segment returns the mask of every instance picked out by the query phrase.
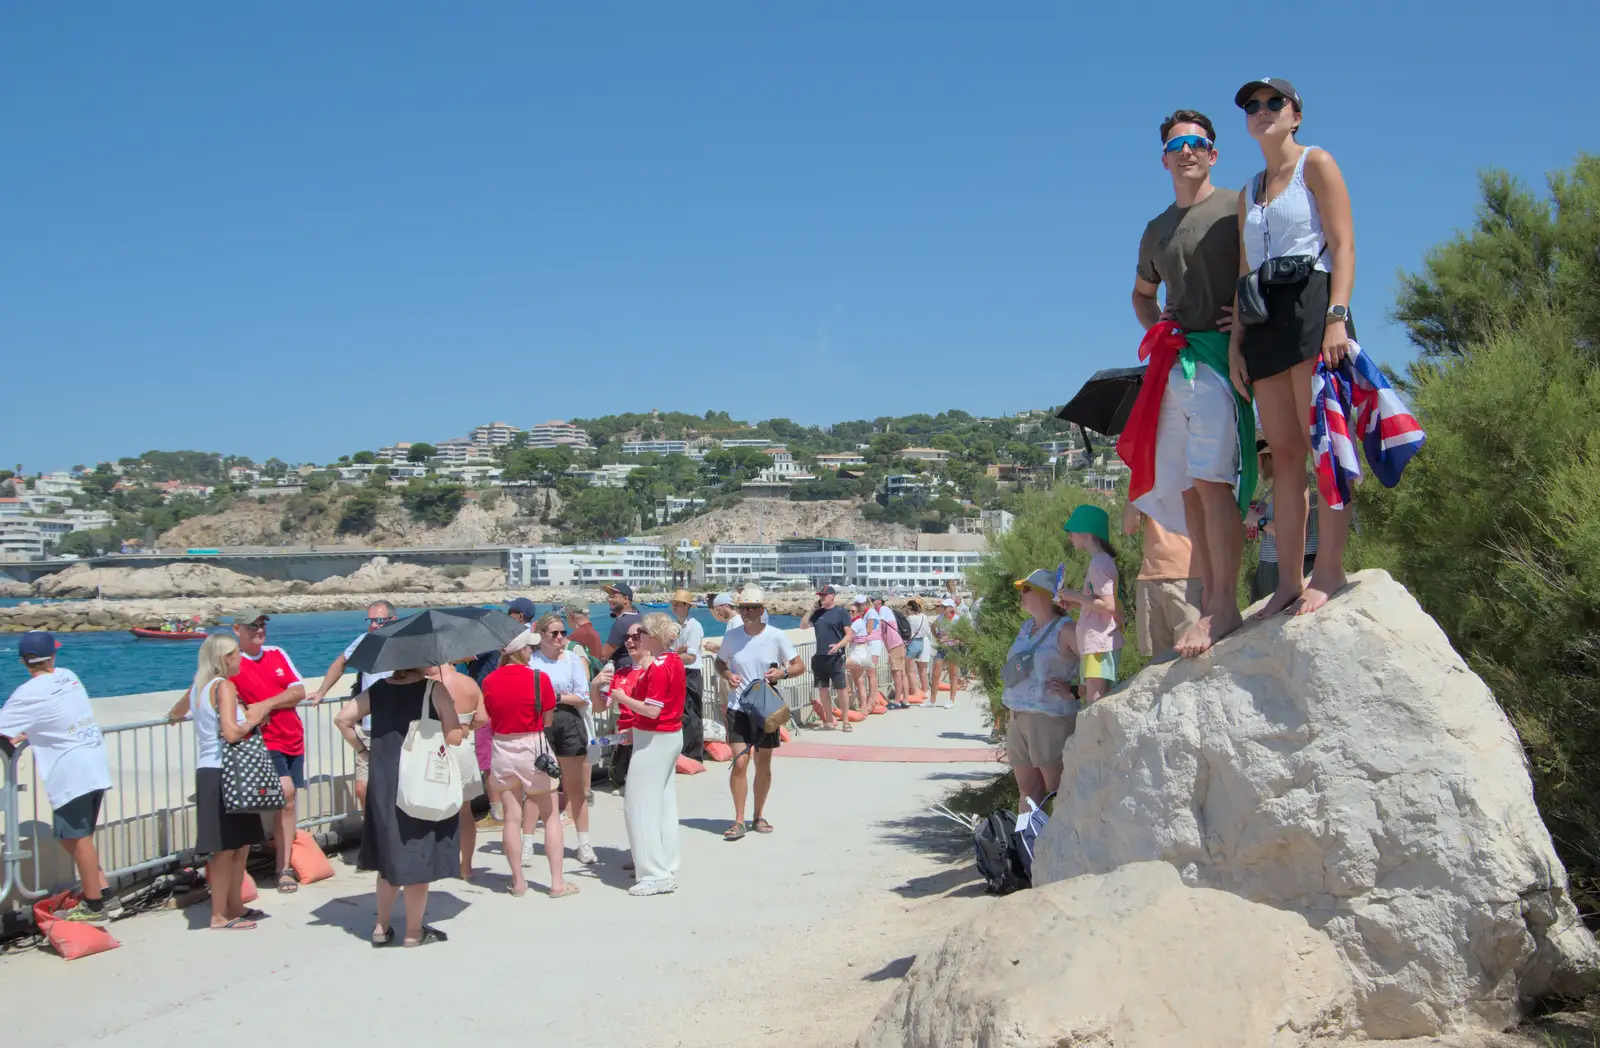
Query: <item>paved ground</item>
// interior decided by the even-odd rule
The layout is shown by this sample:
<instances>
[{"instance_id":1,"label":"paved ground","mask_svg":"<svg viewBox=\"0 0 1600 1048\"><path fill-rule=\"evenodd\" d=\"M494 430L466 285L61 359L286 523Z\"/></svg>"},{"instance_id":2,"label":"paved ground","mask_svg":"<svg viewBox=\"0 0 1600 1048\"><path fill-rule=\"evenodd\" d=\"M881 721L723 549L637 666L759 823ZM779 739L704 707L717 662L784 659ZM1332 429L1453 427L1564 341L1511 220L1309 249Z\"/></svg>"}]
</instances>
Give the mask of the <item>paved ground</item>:
<instances>
[{"instance_id":1,"label":"paved ground","mask_svg":"<svg viewBox=\"0 0 1600 1048\"><path fill-rule=\"evenodd\" d=\"M0 959L0 1007L8 1018L8 1039L39 1048L100 1040L119 1045L168 1045L222 1037L237 1045L278 1045L310 1036L340 1044L426 1043L430 1035L468 1036L485 1045L520 1040L613 1048L849 1045L920 950L953 921L983 905L965 836L923 812L965 779L991 776L997 766L977 762L986 738L976 700L963 696L955 710L919 708L870 718L851 734L802 731L801 743L859 748L862 759L779 759L768 814L777 831L729 844L719 836L731 818L726 764L678 781L685 855L678 893L644 900L627 897L619 797L597 794L593 836L602 863L588 870L566 865L584 891L573 899L511 898L497 834L480 833L477 878L437 884L427 918L452 936L450 942L417 950L373 950L366 941L375 915L371 878L335 860L336 876L285 898L265 891L260 905L274 915L256 931L217 934L205 929L208 907L141 916L114 925L122 949L70 964L41 951ZM950 749L953 763L892 762L895 747ZM546 876L542 856L532 871L539 892Z\"/></svg>"}]
</instances>

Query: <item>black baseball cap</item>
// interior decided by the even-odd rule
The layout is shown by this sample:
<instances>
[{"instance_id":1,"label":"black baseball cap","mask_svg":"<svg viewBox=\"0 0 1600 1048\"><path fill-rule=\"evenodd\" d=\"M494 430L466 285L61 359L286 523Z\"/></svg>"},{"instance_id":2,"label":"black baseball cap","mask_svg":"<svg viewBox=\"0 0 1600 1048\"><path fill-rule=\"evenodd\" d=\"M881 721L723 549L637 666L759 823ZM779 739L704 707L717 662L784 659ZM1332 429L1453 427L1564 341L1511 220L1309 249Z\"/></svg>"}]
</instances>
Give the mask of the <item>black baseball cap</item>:
<instances>
[{"instance_id":1,"label":"black baseball cap","mask_svg":"<svg viewBox=\"0 0 1600 1048\"><path fill-rule=\"evenodd\" d=\"M1292 83L1283 78L1264 78L1247 82L1236 92L1235 101L1236 106L1242 108L1254 92L1263 88L1275 91L1291 101L1297 111L1303 112L1303 104L1300 96Z\"/></svg>"},{"instance_id":2,"label":"black baseball cap","mask_svg":"<svg viewBox=\"0 0 1600 1048\"><path fill-rule=\"evenodd\" d=\"M537 617L537 608L533 601L525 597L517 597L510 602L507 609L508 613L516 612L531 620Z\"/></svg>"}]
</instances>

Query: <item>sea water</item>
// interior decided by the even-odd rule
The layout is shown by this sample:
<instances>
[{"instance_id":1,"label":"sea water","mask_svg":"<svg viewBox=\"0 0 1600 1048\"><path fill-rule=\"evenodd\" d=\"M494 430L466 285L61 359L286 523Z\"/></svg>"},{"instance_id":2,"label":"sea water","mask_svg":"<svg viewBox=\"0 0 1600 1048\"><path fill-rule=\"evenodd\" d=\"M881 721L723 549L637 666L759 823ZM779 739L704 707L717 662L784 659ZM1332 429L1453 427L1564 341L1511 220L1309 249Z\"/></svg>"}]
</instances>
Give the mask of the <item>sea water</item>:
<instances>
[{"instance_id":1,"label":"sea water","mask_svg":"<svg viewBox=\"0 0 1600 1048\"><path fill-rule=\"evenodd\" d=\"M61 644L57 664L75 671L91 696L112 696L178 689L189 685L194 677L199 640L140 640L125 631L67 632L56 635ZM366 630L365 610L271 615L266 642L285 650L303 677L316 684L347 644ZM0 634L0 703L28 676L17 654L18 634ZM592 623L604 641L613 621L605 603L591 606ZM722 636L725 627L704 608L691 612L703 625L706 637ZM800 624L796 617L772 615L771 625L790 630ZM539 605L539 614L559 608L555 605ZM403 616L418 609L402 609Z\"/></svg>"}]
</instances>

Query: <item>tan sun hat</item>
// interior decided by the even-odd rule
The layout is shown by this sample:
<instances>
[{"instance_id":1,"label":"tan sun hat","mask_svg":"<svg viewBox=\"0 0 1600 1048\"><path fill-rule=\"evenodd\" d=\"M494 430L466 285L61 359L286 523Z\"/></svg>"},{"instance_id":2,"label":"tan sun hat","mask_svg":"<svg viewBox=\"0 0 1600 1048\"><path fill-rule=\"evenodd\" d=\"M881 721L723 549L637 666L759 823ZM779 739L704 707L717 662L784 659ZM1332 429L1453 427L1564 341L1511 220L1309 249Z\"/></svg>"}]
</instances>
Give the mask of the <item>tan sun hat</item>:
<instances>
[{"instance_id":1,"label":"tan sun hat","mask_svg":"<svg viewBox=\"0 0 1600 1048\"><path fill-rule=\"evenodd\" d=\"M765 606L765 598L763 590L758 585L748 584L735 595L735 603L739 606Z\"/></svg>"},{"instance_id":2,"label":"tan sun hat","mask_svg":"<svg viewBox=\"0 0 1600 1048\"><path fill-rule=\"evenodd\" d=\"M686 589L678 588L672 595L670 599L670 603L680 603L692 606L695 602L695 595Z\"/></svg>"}]
</instances>

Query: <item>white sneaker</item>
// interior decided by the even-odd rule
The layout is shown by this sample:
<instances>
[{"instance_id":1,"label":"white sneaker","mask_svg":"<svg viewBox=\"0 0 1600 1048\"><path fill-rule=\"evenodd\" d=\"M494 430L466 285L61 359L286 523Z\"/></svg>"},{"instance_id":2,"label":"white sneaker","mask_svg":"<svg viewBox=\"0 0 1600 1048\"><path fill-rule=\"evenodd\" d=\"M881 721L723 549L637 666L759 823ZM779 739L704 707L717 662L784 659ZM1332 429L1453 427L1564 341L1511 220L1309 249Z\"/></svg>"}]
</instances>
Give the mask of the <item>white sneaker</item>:
<instances>
[{"instance_id":1,"label":"white sneaker","mask_svg":"<svg viewBox=\"0 0 1600 1048\"><path fill-rule=\"evenodd\" d=\"M578 855L580 863L587 865L597 862L597 856L592 846L587 844L579 846Z\"/></svg>"},{"instance_id":2,"label":"white sneaker","mask_svg":"<svg viewBox=\"0 0 1600 1048\"><path fill-rule=\"evenodd\" d=\"M523 837L522 846L521 864L524 868L528 868L534 865L535 855L535 843L531 836Z\"/></svg>"},{"instance_id":3,"label":"white sneaker","mask_svg":"<svg viewBox=\"0 0 1600 1048\"><path fill-rule=\"evenodd\" d=\"M641 881L632 886L628 891L629 896L641 897L675 892L677 886L675 880L669 876Z\"/></svg>"}]
</instances>

